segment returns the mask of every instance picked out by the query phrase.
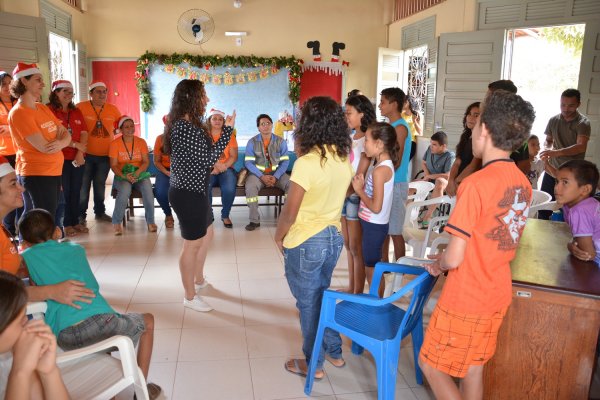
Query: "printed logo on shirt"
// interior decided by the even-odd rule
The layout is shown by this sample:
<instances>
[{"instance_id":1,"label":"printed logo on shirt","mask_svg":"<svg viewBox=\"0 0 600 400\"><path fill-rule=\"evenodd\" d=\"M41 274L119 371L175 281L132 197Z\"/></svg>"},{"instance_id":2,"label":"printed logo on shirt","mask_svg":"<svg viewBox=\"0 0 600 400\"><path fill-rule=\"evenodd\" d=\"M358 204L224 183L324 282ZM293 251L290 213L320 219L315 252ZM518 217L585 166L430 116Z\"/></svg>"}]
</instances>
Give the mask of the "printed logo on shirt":
<instances>
[{"instance_id":1,"label":"printed logo on shirt","mask_svg":"<svg viewBox=\"0 0 600 400\"><path fill-rule=\"evenodd\" d=\"M52 121L48 121L41 124L41 126L42 129L47 129L48 132L53 132L57 130L57 128L56 124Z\"/></svg>"},{"instance_id":2,"label":"printed logo on shirt","mask_svg":"<svg viewBox=\"0 0 600 400\"><path fill-rule=\"evenodd\" d=\"M524 187L520 186L507 189L504 196L498 204L498 208L502 210L501 214L496 215L499 225L486 234L486 237L492 240L498 241L498 249L508 251L516 249L525 227L531 199L528 196L527 190Z\"/></svg>"}]
</instances>

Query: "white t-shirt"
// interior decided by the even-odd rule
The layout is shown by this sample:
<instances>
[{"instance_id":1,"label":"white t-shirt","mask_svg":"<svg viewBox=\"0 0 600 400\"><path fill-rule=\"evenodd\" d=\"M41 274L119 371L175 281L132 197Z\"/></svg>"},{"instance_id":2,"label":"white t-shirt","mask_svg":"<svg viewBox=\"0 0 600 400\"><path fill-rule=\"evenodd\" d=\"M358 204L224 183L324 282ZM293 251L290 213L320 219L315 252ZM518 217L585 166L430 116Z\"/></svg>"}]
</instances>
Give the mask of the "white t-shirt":
<instances>
[{"instance_id":1,"label":"white t-shirt","mask_svg":"<svg viewBox=\"0 0 600 400\"><path fill-rule=\"evenodd\" d=\"M360 161L362 153L364 153L365 136L364 135L360 138L354 140L355 133L352 138L352 150L349 156L352 167L354 174L356 174Z\"/></svg>"},{"instance_id":2,"label":"white t-shirt","mask_svg":"<svg viewBox=\"0 0 600 400\"><path fill-rule=\"evenodd\" d=\"M527 175L533 189L536 190L538 189L538 181L541 175L544 170L544 164L542 160L538 158L531 162L530 172Z\"/></svg>"},{"instance_id":3,"label":"white t-shirt","mask_svg":"<svg viewBox=\"0 0 600 400\"><path fill-rule=\"evenodd\" d=\"M394 175L393 177L394 169L393 162L390 160L385 160L371 170L368 174L365 184L365 194L372 199L374 193L373 182L373 173L376 168L390 168L392 172L392 177L384 183L384 195L382 207L379 213L374 213L366 206L362 200L361 200L359 208L359 218L365 221L375 224L389 224L392 203L394 184Z\"/></svg>"}]
</instances>

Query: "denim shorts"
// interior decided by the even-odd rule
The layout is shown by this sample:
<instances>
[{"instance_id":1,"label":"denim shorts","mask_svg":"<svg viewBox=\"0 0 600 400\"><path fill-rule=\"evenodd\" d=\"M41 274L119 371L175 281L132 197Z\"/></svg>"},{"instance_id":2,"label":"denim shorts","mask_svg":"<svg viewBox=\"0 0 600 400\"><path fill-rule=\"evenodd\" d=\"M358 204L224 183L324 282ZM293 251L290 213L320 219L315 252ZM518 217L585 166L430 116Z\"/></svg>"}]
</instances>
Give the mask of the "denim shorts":
<instances>
[{"instance_id":1,"label":"denim shorts","mask_svg":"<svg viewBox=\"0 0 600 400\"><path fill-rule=\"evenodd\" d=\"M91 345L116 335L122 335L130 337L135 347L146 329L143 315L135 313L121 314L114 314L98 314L90 317L77 324L64 329L59 334L57 338L57 344L64 350L69 350L76 349Z\"/></svg>"},{"instance_id":2,"label":"denim shorts","mask_svg":"<svg viewBox=\"0 0 600 400\"><path fill-rule=\"evenodd\" d=\"M345 199L342 210L341 216L346 218L348 220L358 221L358 214L360 202L360 197L354 193Z\"/></svg>"},{"instance_id":3,"label":"denim shorts","mask_svg":"<svg viewBox=\"0 0 600 400\"><path fill-rule=\"evenodd\" d=\"M408 195L408 182L398 182L394 183L392 204L389 223L389 235L402 235L406 208L406 203Z\"/></svg>"}]
</instances>

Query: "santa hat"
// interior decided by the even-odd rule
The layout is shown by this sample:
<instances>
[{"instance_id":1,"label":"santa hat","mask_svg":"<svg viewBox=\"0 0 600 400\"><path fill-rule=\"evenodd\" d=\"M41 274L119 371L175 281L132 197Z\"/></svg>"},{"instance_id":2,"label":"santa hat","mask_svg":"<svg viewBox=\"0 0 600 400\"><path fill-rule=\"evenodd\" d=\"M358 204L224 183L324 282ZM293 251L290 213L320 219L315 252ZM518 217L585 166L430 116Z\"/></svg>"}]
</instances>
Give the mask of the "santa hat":
<instances>
[{"instance_id":1,"label":"santa hat","mask_svg":"<svg viewBox=\"0 0 600 400\"><path fill-rule=\"evenodd\" d=\"M11 173L15 172L15 171L7 159L1 156L0 157L0 178L1 178Z\"/></svg>"},{"instance_id":2,"label":"santa hat","mask_svg":"<svg viewBox=\"0 0 600 400\"><path fill-rule=\"evenodd\" d=\"M116 120L114 125L116 134L117 133L120 133L121 128L125 121L130 120L133 122L134 122L132 118L126 115L122 115L117 121Z\"/></svg>"},{"instance_id":3,"label":"santa hat","mask_svg":"<svg viewBox=\"0 0 600 400\"><path fill-rule=\"evenodd\" d=\"M208 118L212 117L214 115L219 115L224 118L225 118L225 114L224 112L217 109L212 108L208 113Z\"/></svg>"},{"instance_id":4,"label":"santa hat","mask_svg":"<svg viewBox=\"0 0 600 400\"><path fill-rule=\"evenodd\" d=\"M52 89L51 89L53 92L58 89L67 88L73 89L73 86L71 82L67 80L57 80L52 83Z\"/></svg>"},{"instance_id":5,"label":"santa hat","mask_svg":"<svg viewBox=\"0 0 600 400\"><path fill-rule=\"evenodd\" d=\"M106 89L107 87L105 83L100 81L93 81L89 86L89 88L88 88L90 92L94 89L98 87L103 87Z\"/></svg>"},{"instance_id":6,"label":"santa hat","mask_svg":"<svg viewBox=\"0 0 600 400\"><path fill-rule=\"evenodd\" d=\"M168 115L164 115L162 118L163 125L164 123L166 126L168 119Z\"/></svg>"},{"instance_id":7,"label":"santa hat","mask_svg":"<svg viewBox=\"0 0 600 400\"><path fill-rule=\"evenodd\" d=\"M37 66L36 64L28 64L20 62L18 62L17 65L13 71L13 75L12 73L14 79L19 79L23 77L25 77L36 74L41 74L41 72Z\"/></svg>"},{"instance_id":8,"label":"santa hat","mask_svg":"<svg viewBox=\"0 0 600 400\"><path fill-rule=\"evenodd\" d=\"M9 73L3 70L1 71L0 72L0 78L2 78L2 79L6 76L12 76Z\"/></svg>"}]
</instances>

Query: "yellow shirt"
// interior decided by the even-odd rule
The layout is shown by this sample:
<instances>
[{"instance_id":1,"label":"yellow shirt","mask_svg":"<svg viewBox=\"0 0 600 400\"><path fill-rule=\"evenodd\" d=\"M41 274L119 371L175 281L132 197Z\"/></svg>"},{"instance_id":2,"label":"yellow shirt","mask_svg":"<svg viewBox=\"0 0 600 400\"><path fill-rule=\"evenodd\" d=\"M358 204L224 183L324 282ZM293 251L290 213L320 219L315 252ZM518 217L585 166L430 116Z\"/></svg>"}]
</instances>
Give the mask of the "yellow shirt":
<instances>
[{"instance_id":1,"label":"yellow shirt","mask_svg":"<svg viewBox=\"0 0 600 400\"><path fill-rule=\"evenodd\" d=\"M297 159L294 165L291 177L291 181L301 186L305 192L297 217L283 241L283 246L287 248L294 248L301 244L312 236L329 226L334 226L339 230L341 229L340 220L343 203L353 174L351 165L347 157L341 160L335 155L327 150L326 155L327 159L322 165L320 155L314 151L311 152Z\"/></svg>"}]
</instances>

